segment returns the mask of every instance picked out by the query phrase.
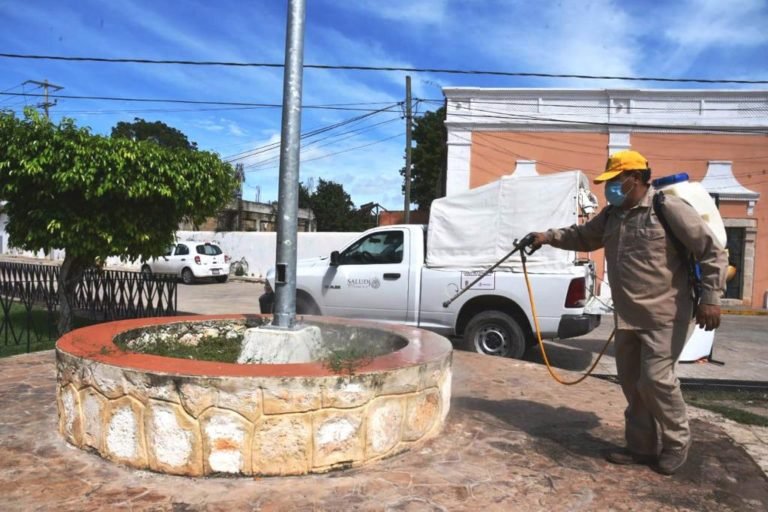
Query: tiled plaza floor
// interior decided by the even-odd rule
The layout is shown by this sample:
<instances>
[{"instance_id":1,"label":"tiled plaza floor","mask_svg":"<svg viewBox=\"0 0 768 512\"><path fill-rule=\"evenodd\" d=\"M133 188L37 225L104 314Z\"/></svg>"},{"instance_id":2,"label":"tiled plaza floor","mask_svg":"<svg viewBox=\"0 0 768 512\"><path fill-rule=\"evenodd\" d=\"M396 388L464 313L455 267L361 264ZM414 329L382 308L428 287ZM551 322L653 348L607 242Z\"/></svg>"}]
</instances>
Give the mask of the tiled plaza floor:
<instances>
[{"instance_id":1,"label":"tiled plaza floor","mask_svg":"<svg viewBox=\"0 0 768 512\"><path fill-rule=\"evenodd\" d=\"M67 445L56 432L55 369L52 351L0 359L0 509L13 511L164 510L184 511L201 510L300 510L485 511L648 510L733 511L768 510L768 479L755 460L768 467L766 429L746 429L721 420L717 416L693 411L694 443L687 466L674 477L661 476L645 466L617 467L604 462L599 451L621 443L624 400L617 385L591 378L576 387L562 387L550 379L542 365L455 352L452 409L443 435L418 452L406 453L362 469L306 477L189 479L127 469Z\"/></svg>"}]
</instances>

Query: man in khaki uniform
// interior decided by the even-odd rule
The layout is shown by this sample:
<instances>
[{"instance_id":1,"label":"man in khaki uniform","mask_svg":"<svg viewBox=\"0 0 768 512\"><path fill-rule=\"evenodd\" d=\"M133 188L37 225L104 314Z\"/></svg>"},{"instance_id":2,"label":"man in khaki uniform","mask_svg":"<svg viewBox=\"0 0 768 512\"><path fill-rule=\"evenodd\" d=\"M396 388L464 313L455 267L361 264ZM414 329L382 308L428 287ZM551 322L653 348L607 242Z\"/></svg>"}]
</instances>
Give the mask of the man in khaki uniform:
<instances>
[{"instance_id":1,"label":"man in khaki uniform","mask_svg":"<svg viewBox=\"0 0 768 512\"><path fill-rule=\"evenodd\" d=\"M692 328L694 315L698 324L707 330L718 328L720 321L719 299L725 287L727 258L723 248L697 212L680 198L666 195L662 213L671 231L694 256L701 267L701 298L696 308L692 296L687 261L681 257L656 215L653 206L654 190L650 183L650 171L647 160L636 151L620 151L609 159L604 173L597 177L594 183L605 183L606 197L610 204L586 224L532 234L534 249L545 243L563 249L587 252L604 247L615 310L617 375L628 403L625 413L626 448L609 452L606 457L608 461L617 464L653 464L662 474L674 474L685 462L692 442L685 405L674 368ZM661 432L661 450L658 446L657 427Z\"/></svg>"}]
</instances>

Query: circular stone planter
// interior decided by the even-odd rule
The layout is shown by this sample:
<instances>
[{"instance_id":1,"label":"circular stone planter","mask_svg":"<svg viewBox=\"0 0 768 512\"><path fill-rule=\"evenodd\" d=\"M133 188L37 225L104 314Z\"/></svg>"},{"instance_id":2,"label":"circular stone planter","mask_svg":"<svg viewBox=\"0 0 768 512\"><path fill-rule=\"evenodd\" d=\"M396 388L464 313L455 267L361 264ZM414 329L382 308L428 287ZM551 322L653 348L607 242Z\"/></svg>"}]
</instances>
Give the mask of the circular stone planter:
<instances>
[{"instance_id":1,"label":"circular stone planter","mask_svg":"<svg viewBox=\"0 0 768 512\"><path fill-rule=\"evenodd\" d=\"M219 315L141 319L106 323L72 331L57 341L57 401L60 433L74 446L95 451L106 459L133 467L180 475L300 475L358 466L420 446L440 432L448 412L451 392L451 343L440 335L414 328L324 317L304 317L330 337L342 335L359 340L381 337L392 344L393 351L369 358L351 374L337 374L322 362L291 364L235 364L172 358L122 351L112 341L128 331L178 322L261 320L261 315Z\"/></svg>"}]
</instances>

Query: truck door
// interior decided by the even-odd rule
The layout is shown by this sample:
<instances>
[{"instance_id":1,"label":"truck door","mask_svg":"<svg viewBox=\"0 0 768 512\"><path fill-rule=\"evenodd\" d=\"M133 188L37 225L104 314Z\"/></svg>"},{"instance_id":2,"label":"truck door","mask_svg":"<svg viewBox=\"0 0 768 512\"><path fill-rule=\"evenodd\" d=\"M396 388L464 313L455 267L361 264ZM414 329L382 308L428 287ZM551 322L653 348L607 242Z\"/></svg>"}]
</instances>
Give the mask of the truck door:
<instances>
[{"instance_id":1,"label":"truck door","mask_svg":"<svg viewBox=\"0 0 768 512\"><path fill-rule=\"evenodd\" d=\"M407 241L403 230L391 230L372 233L360 239L340 254L338 266L329 268L323 280L323 290L326 315L400 322L406 321L409 287L409 266Z\"/></svg>"}]
</instances>

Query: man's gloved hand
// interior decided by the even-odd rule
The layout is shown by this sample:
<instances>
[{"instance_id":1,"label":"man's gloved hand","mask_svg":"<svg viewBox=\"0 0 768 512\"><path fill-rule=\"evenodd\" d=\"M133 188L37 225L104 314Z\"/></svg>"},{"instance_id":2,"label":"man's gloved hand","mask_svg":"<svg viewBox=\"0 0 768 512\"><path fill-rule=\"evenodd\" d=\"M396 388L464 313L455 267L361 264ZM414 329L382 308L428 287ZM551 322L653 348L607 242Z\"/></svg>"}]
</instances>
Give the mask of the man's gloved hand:
<instances>
[{"instance_id":1,"label":"man's gloved hand","mask_svg":"<svg viewBox=\"0 0 768 512\"><path fill-rule=\"evenodd\" d=\"M523 239L530 242L529 247L534 251L538 249L543 245L549 244L550 240L549 236L547 232L531 232Z\"/></svg>"},{"instance_id":2,"label":"man's gloved hand","mask_svg":"<svg viewBox=\"0 0 768 512\"><path fill-rule=\"evenodd\" d=\"M720 306L708 304L699 304L697 308L696 317L696 324L707 331L711 331L719 327L721 315Z\"/></svg>"}]
</instances>

